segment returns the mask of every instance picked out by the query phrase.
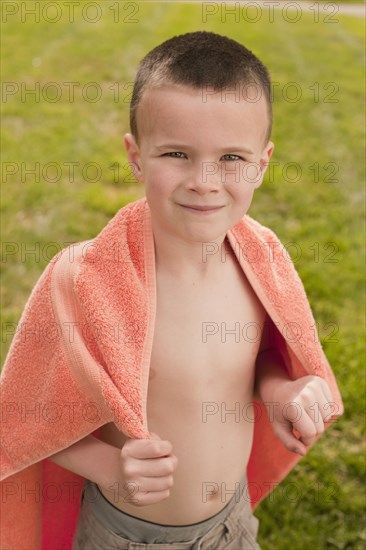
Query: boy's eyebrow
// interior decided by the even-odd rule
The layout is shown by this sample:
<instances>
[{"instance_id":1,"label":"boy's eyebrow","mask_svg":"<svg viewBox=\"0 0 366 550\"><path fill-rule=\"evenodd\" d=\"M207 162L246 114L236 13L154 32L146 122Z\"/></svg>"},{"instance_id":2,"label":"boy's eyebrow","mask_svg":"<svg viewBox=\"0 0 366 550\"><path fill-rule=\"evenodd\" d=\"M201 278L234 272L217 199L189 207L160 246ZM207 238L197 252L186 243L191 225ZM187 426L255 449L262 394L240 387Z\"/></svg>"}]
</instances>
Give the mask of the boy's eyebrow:
<instances>
[{"instance_id":1,"label":"boy's eyebrow","mask_svg":"<svg viewBox=\"0 0 366 550\"><path fill-rule=\"evenodd\" d=\"M168 144L164 144L155 146L156 149L191 149L191 147L183 144L179 144L169 143ZM232 146L230 147L226 147L222 149L219 150L222 152L231 152L235 151L239 152L239 151L251 154L255 154L254 153L251 149L245 147L239 146Z\"/></svg>"}]
</instances>

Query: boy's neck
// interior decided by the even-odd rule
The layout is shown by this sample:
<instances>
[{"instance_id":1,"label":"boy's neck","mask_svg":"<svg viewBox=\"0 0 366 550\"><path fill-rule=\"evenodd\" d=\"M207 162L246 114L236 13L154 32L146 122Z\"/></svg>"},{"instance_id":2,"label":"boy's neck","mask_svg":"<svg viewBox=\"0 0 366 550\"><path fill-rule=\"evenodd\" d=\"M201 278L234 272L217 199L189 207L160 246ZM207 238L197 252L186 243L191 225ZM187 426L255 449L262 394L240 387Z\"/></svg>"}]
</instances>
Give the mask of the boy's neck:
<instances>
[{"instance_id":1,"label":"boy's neck","mask_svg":"<svg viewBox=\"0 0 366 550\"><path fill-rule=\"evenodd\" d=\"M210 241L206 243L183 240L171 235L166 235L162 236L159 231L154 231L154 243L156 267L159 272L182 281L204 281L216 280L222 275L225 265L232 254L231 246L225 241L226 235Z\"/></svg>"}]
</instances>

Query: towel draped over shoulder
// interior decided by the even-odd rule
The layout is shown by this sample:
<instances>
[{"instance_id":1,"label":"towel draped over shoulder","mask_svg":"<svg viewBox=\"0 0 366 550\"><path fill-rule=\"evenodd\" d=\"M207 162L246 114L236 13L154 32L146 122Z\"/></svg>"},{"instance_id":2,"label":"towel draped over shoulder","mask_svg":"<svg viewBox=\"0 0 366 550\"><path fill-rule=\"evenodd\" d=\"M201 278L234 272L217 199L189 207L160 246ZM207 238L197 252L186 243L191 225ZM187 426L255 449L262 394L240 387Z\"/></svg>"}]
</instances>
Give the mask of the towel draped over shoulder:
<instances>
[{"instance_id":1,"label":"towel draped over shoulder","mask_svg":"<svg viewBox=\"0 0 366 550\"><path fill-rule=\"evenodd\" d=\"M1 550L70 550L80 510L80 498L86 480L46 459L90 434L98 436L100 427L112 421L129 438L150 438L146 408L149 371L156 311L155 253L150 210L145 197L122 207L94 239L71 245L60 252L51 260L35 285L27 302L11 344L1 375ZM333 397L333 413L338 416L343 413L343 404L334 375L319 342L315 323L303 285L284 247L274 233L246 214L227 234L227 238L247 278L267 312L271 323L271 337L283 360L282 365L292 380L310 374L325 378ZM295 466L301 457L288 451L274 433L263 403L255 401L254 439L247 469L249 492L253 509ZM325 429L336 419L331 415Z\"/></svg>"}]
</instances>

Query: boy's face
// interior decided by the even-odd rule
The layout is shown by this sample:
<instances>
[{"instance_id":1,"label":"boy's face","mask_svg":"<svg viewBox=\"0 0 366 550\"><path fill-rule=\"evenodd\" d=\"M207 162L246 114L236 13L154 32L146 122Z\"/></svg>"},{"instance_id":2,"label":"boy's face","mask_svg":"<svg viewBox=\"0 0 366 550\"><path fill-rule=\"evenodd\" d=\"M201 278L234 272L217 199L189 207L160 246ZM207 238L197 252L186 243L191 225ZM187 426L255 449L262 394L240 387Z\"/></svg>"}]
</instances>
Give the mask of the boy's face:
<instances>
[{"instance_id":1,"label":"boy's face","mask_svg":"<svg viewBox=\"0 0 366 550\"><path fill-rule=\"evenodd\" d=\"M264 95L256 102L248 102L232 93L219 92L214 94L188 87L170 85L165 87L146 90L138 109L139 146L131 134L126 134L124 140L129 160L136 178L145 185L146 196L151 212L153 225L162 231L186 241L207 242L225 237L227 230L233 227L249 209L255 189L259 187L275 145L271 141L263 146L268 125L266 103ZM219 207L218 209L204 212L189 207Z\"/></svg>"}]
</instances>

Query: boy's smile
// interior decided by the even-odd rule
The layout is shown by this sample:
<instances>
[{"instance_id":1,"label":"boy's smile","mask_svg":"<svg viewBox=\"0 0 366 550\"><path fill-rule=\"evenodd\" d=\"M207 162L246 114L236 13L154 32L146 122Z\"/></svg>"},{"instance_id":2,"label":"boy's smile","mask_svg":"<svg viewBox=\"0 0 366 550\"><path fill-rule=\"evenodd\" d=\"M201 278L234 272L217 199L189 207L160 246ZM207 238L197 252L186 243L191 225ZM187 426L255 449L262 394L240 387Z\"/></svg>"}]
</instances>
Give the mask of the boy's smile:
<instances>
[{"instance_id":1,"label":"boy's smile","mask_svg":"<svg viewBox=\"0 0 366 550\"><path fill-rule=\"evenodd\" d=\"M225 91L211 94L187 86L167 85L163 87L147 89L139 106L138 115L139 145L131 134L125 134L125 144L129 160L137 179L145 185L146 196L150 208L155 239L169 239L174 241L176 249L196 248L204 242L222 243L226 234L249 210L255 188L259 187L274 147L272 142L264 143L268 123L265 96L254 102L247 102L243 98Z\"/></svg>"}]
</instances>

